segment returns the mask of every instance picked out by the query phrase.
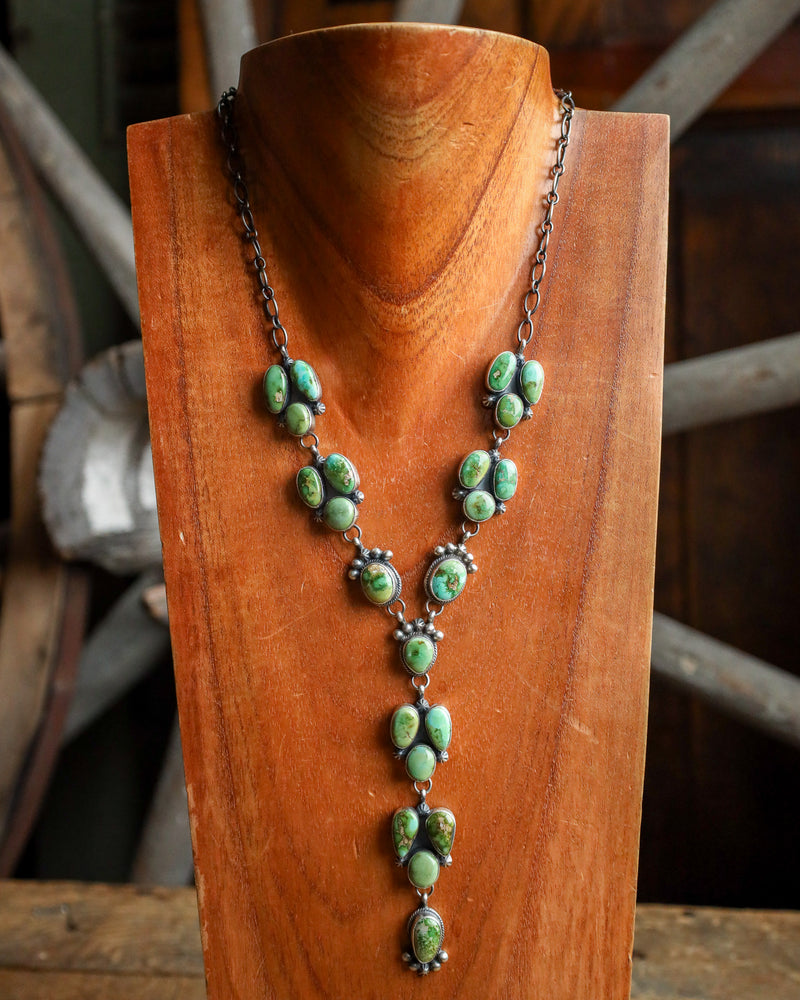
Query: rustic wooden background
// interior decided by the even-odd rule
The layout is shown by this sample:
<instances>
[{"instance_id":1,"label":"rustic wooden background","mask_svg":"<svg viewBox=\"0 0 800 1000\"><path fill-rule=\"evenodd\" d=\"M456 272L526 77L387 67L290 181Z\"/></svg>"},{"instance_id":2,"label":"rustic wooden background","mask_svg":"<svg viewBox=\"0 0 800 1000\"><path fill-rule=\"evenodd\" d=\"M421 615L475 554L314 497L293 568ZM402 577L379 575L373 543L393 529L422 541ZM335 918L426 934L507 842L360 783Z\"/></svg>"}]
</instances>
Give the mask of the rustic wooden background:
<instances>
[{"instance_id":1,"label":"rustic wooden background","mask_svg":"<svg viewBox=\"0 0 800 1000\"><path fill-rule=\"evenodd\" d=\"M675 361L800 330L800 301L794 286L800 238L800 26L796 22L773 43L673 148L667 359ZM797 451L800 412L791 409L669 437L664 444L656 609L799 675L796 614L800 525L796 514L800 468ZM653 680L639 885L641 900L797 909L800 904L800 853L796 848L800 803L799 753ZM99 79L88 76L97 59L86 24L97 27L96 8L86 0L75 6L84 20L74 26L46 0L6 0L0 7L5 40L78 136L94 115L92 156L123 192L122 156L125 124L178 111L210 106L196 0L179 0L173 24L157 0L104 5L120 38L137 39ZM72 745L62 762L21 874L81 877L126 877L173 716L168 663ZM466 0L461 23L520 34L544 44L551 52L554 84L571 87L580 106L607 108L674 39L711 5L710 0L532 1ZM389 2L323 2L319 0L256 0L257 23L261 38L332 24L390 18ZM76 272L87 344L131 337L130 327L97 305L109 291L79 263ZM94 599L94 620L121 587L102 575ZM80 76L60 54L69 46L80 55L85 67ZM77 49L67 29L81 39Z\"/></svg>"}]
</instances>

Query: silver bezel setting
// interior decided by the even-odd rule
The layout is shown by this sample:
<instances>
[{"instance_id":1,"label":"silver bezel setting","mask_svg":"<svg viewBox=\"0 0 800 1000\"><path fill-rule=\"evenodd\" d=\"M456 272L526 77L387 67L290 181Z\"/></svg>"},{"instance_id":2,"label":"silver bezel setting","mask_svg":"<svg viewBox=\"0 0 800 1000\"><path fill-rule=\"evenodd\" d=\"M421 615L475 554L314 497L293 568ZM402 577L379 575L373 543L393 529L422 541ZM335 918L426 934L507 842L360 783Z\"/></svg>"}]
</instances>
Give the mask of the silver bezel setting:
<instances>
[{"instance_id":1,"label":"silver bezel setting","mask_svg":"<svg viewBox=\"0 0 800 1000\"><path fill-rule=\"evenodd\" d=\"M402 591L402 580L398 571L392 564L393 552L389 550L382 550L378 548L371 549L361 548L357 556L352 560L347 576L352 580L358 580L365 598L373 607L386 607L398 599ZM361 583L361 575L368 566L375 564L382 565L394 582L394 586L391 597L383 602L373 602L367 596Z\"/></svg>"},{"instance_id":2,"label":"silver bezel setting","mask_svg":"<svg viewBox=\"0 0 800 1000\"><path fill-rule=\"evenodd\" d=\"M435 594L431 589L430 583L437 569L441 564L450 559L456 559L462 562L468 574L476 573L477 568L472 555L468 552L464 544L448 543L444 546L437 546L434 552L435 559L429 567L424 580L425 591L431 600L442 604L450 603L463 593L463 589L451 597L443 598Z\"/></svg>"},{"instance_id":3,"label":"silver bezel setting","mask_svg":"<svg viewBox=\"0 0 800 1000\"><path fill-rule=\"evenodd\" d=\"M448 960L448 954L443 948L445 937L445 926L441 915L435 910L427 905L423 905L413 912L408 919L406 930L408 936L410 950L403 953L402 958L407 964L410 970L417 972L421 976L426 975L433 971L438 971L443 963ZM439 926L441 931L440 944L437 954L429 963L420 963L413 951L413 940L412 933L414 924L417 919L424 916L433 918Z\"/></svg>"}]
</instances>

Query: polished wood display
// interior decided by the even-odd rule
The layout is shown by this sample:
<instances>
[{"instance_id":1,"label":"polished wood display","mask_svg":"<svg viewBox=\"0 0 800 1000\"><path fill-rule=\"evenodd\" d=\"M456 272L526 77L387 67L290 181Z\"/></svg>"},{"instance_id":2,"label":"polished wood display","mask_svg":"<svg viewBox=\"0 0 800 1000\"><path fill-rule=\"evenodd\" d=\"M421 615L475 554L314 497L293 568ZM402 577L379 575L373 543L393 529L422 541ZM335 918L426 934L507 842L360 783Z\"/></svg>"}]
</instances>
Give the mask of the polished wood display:
<instances>
[{"instance_id":1,"label":"polished wood display","mask_svg":"<svg viewBox=\"0 0 800 1000\"><path fill-rule=\"evenodd\" d=\"M386 614L368 606L346 574L353 550L313 521L296 496L293 477L307 457L260 405L260 376L274 358L231 194L215 117L211 112L137 126L130 133L130 164L151 429L209 992L211 998L316 997L619 999L628 996L645 731L660 427L668 128L663 116L576 114L531 350L547 372L544 398L503 449L520 467L520 488L507 509L470 543L480 570L441 618L444 634L428 697L447 704L455 721L450 760L437 769L430 803L452 807L459 823L451 868L443 871L431 902L444 916L449 963L423 980L402 966L406 920L417 898L393 860L388 819L415 796L387 740L390 712L412 695ZM310 360L321 377L327 412L316 422L323 452L341 451L357 464L366 498L359 517L366 545L393 549L411 615L423 608L421 582L434 545L456 538L459 510L450 493L461 458L489 441L490 415L479 405L486 366L499 351L513 346L560 126L545 50L521 39L463 29L394 25L337 29L286 38L244 56L237 109L254 210L293 356Z\"/></svg>"}]
</instances>

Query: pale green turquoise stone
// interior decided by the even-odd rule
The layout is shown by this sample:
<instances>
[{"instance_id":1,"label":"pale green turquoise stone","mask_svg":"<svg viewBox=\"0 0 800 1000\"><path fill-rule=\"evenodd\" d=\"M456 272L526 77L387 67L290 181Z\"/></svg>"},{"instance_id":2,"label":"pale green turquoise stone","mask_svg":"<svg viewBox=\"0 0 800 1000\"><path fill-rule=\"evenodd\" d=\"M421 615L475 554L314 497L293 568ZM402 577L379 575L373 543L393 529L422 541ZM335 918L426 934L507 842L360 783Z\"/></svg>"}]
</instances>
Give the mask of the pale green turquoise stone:
<instances>
[{"instance_id":1,"label":"pale green turquoise stone","mask_svg":"<svg viewBox=\"0 0 800 1000\"><path fill-rule=\"evenodd\" d=\"M425 717L425 725L427 733L432 744L437 750L442 751L446 750L451 740L452 734L452 723L450 713L444 705L436 704L429 709Z\"/></svg>"},{"instance_id":2,"label":"pale green turquoise stone","mask_svg":"<svg viewBox=\"0 0 800 1000\"><path fill-rule=\"evenodd\" d=\"M294 435L300 437L310 432L313 426L313 415L308 407L304 403L294 402L289 405L286 411L286 427L289 432Z\"/></svg>"},{"instance_id":3,"label":"pale green turquoise stone","mask_svg":"<svg viewBox=\"0 0 800 1000\"><path fill-rule=\"evenodd\" d=\"M399 579L396 573L388 566L378 562L368 564L362 571L360 579L363 592L369 601L377 605L384 605L390 603L396 595L399 589Z\"/></svg>"},{"instance_id":4,"label":"pale green turquoise stone","mask_svg":"<svg viewBox=\"0 0 800 1000\"><path fill-rule=\"evenodd\" d=\"M409 776L415 781L426 781L433 775L436 765L436 758L432 749L426 745L419 744L410 750L406 758L406 769Z\"/></svg>"},{"instance_id":5,"label":"pale green turquoise stone","mask_svg":"<svg viewBox=\"0 0 800 1000\"><path fill-rule=\"evenodd\" d=\"M346 494L351 493L358 488L359 482L358 476L354 466L346 457L338 453L332 453L324 460L324 473L327 480L338 492Z\"/></svg>"},{"instance_id":6,"label":"pale green turquoise stone","mask_svg":"<svg viewBox=\"0 0 800 1000\"><path fill-rule=\"evenodd\" d=\"M519 396L513 393L506 393L497 401L495 412L495 418L500 427L507 429L515 427L519 422L522 417L524 408L523 403Z\"/></svg>"},{"instance_id":7,"label":"pale green turquoise stone","mask_svg":"<svg viewBox=\"0 0 800 1000\"><path fill-rule=\"evenodd\" d=\"M392 742L398 749L404 749L411 745L416 737L420 726L420 718L417 710L413 705L407 704L399 707L393 713L390 726L390 734Z\"/></svg>"},{"instance_id":8,"label":"pale green turquoise stone","mask_svg":"<svg viewBox=\"0 0 800 1000\"><path fill-rule=\"evenodd\" d=\"M411 883L418 888L425 888L435 884L439 876L440 866L438 861L432 852L425 850L419 850L411 858L408 865L408 873Z\"/></svg>"},{"instance_id":9,"label":"pale green turquoise stone","mask_svg":"<svg viewBox=\"0 0 800 1000\"><path fill-rule=\"evenodd\" d=\"M534 404L538 403L542 393L544 381L544 372L540 363L534 360L530 360L524 364L520 377L520 383L523 394L525 398L530 404Z\"/></svg>"},{"instance_id":10,"label":"pale green turquoise stone","mask_svg":"<svg viewBox=\"0 0 800 1000\"><path fill-rule=\"evenodd\" d=\"M436 654L436 648L433 640L425 636L416 636L407 640L402 647L402 657L405 664L412 673L419 675L426 673L434 661Z\"/></svg>"},{"instance_id":11,"label":"pale green turquoise stone","mask_svg":"<svg viewBox=\"0 0 800 1000\"><path fill-rule=\"evenodd\" d=\"M273 365L266 372L263 379L263 391L267 407L271 412L276 414L281 412L286 404L288 393L288 380L284 369L279 365Z\"/></svg>"},{"instance_id":12,"label":"pale green turquoise stone","mask_svg":"<svg viewBox=\"0 0 800 1000\"><path fill-rule=\"evenodd\" d=\"M347 531L355 522L357 518L357 510L352 501L345 497L334 497L327 502L323 511L323 518L325 522L332 530L341 531Z\"/></svg>"},{"instance_id":13,"label":"pale green turquoise stone","mask_svg":"<svg viewBox=\"0 0 800 1000\"><path fill-rule=\"evenodd\" d=\"M468 489L475 488L484 478L490 469L491 459L487 451L477 450L469 454L462 463L459 472L459 480L462 486Z\"/></svg>"},{"instance_id":14,"label":"pale green turquoise stone","mask_svg":"<svg viewBox=\"0 0 800 1000\"><path fill-rule=\"evenodd\" d=\"M505 351L498 355L489 367L486 378L486 384L489 389L497 392L505 390L511 382L516 369L516 357L511 351Z\"/></svg>"},{"instance_id":15,"label":"pale green turquoise stone","mask_svg":"<svg viewBox=\"0 0 800 1000\"><path fill-rule=\"evenodd\" d=\"M307 466L299 470L296 479L297 488L301 498L306 505L315 509L319 507L322 502L323 496L323 489L321 477L315 468L311 466Z\"/></svg>"},{"instance_id":16,"label":"pale green turquoise stone","mask_svg":"<svg viewBox=\"0 0 800 1000\"><path fill-rule=\"evenodd\" d=\"M494 472L494 490L495 494L499 500L504 501L511 499L515 493L517 488L518 475L515 463L509 459L502 459L496 466Z\"/></svg>"},{"instance_id":17,"label":"pale green turquoise stone","mask_svg":"<svg viewBox=\"0 0 800 1000\"><path fill-rule=\"evenodd\" d=\"M489 492L482 490L474 490L464 499L463 508L466 517L478 523L485 521L492 517L495 512L496 507L496 503L493 496Z\"/></svg>"},{"instance_id":18,"label":"pale green turquoise stone","mask_svg":"<svg viewBox=\"0 0 800 1000\"><path fill-rule=\"evenodd\" d=\"M447 808L436 808L426 818L426 829L431 842L438 853L444 857L448 856L451 852L454 840L456 824L454 814Z\"/></svg>"},{"instance_id":19,"label":"pale green turquoise stone","mask_svg":"<svg viewBox=\"0 0 800 1000\"><path fill-rule=\"evenodd\" d=\"M395 852L398 858L402 859L407 855L419 830L419 817L415 809L404 807L395 812L392 823L392 835Z\"/></svg>"},{"instance_id":20,"label":"pale green turquoise stone","mask_svg":"<svg viewBox=\"0 0 800 1000\"><path fill-rule=\"evenodd\" d=\"M443 937L442 925L439 920L427 914L420 914L415 920L412 927L411 938L412 949L418 962L425 964L431 963L437 956L441 948Z\"/></svg>"},{"instance_id":21,"label":"pale green turquoise stone","mask_svg":"<svg viewBox=\"0 0 800 1000\"><path fill-rule=\"evenodd\" d=\"M291 367L290 372L292 382L303 395L310 401L315 402L319 400L321 396L321 385L318 377L312 366L306 362L298 359Z\"/></svg>"},{"instance_id":22,"label":"pale green turquoise stone","mask_svg":"<svg viewBox=\"0 0 800 1000\"><path fill-rule=\"evenodd\" d=\"M467 570L463 563L458 558L449 558L444 560L436 567L429 580L428 587L433 598L441 602L447 603L460 595L464 588L467 577Z\"/></svg>"}]
</instances>

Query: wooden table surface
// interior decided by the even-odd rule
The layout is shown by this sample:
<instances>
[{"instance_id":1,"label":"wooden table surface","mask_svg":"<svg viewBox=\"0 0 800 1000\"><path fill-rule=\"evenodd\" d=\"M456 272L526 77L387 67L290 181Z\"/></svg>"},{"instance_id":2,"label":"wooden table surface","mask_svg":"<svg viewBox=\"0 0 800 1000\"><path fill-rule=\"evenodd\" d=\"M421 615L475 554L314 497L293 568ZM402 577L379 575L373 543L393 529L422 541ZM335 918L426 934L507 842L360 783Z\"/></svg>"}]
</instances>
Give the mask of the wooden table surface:
<instances>
[{"instance_id":1,"label":"wooden table surface","mask_svg":"<svg viewBox=\"0 0 800 1000\"><path fill-rule=\"evenodd\" d=\"M0 1000L204 1000L203 968L194 890L8 881L0 883ZM800 913L641 905L637 910L632 997L642 1000L800 1000Z\"/></svg>"}]
</instances>

